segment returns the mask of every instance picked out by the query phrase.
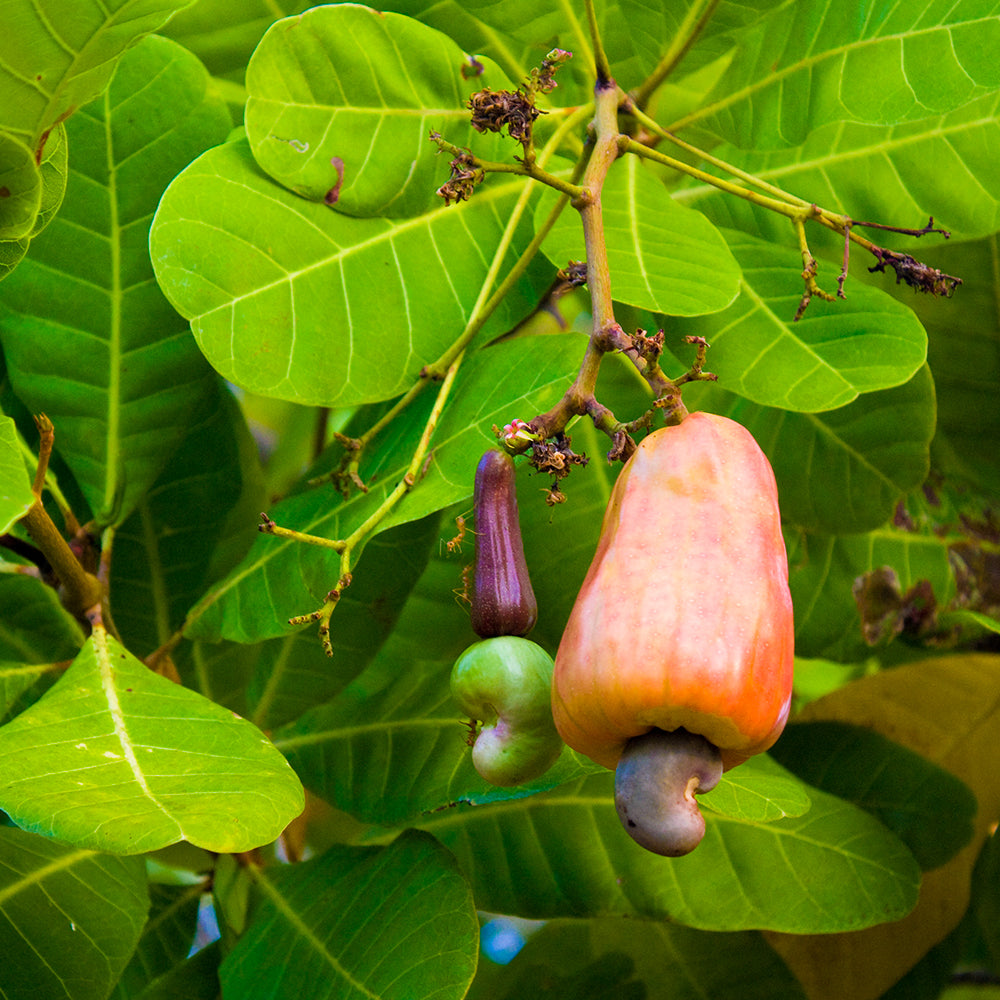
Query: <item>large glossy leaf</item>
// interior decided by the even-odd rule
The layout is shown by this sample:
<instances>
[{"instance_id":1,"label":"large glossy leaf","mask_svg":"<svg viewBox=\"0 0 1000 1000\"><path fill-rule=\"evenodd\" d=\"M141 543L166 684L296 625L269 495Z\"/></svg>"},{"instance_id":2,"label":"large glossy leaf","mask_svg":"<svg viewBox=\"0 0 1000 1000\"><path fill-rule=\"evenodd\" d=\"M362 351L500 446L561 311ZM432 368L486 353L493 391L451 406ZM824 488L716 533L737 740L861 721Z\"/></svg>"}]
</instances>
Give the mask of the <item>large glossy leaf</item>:
<instances>
[{"instance_id":1,"label":"large glossy leaf","mask_svg":"<svg viewBox=\"0 0 1000 1000\"><path fill-rule=\"evenodd\" d=\"M244 141L210 150L182 173L166 191L153 225L151 247L158 281L177 309L192 321L192 328L205 355L223 376L252 391L302 403L343 406L389 398L406 390L424 366L439 357L465 327L520 187L516 183L487 186L472 201L407 220L350 218L279 187L258 170ZM516 295L494 318L497 325L514 321L530 304Z\"/></svg>"},{"instance_id":2,"label":"large glossy leaf","mask_svg":"<svg viewBox=\"0 0 1000 1000\"><path fill-rule=\"evenodd\" d=\"M944 864L972 839L977 802L969 788L955 776L904 747L866 729L844 723L818 722L789 725L770 753L806 781L869 810L905 842L925 871Z\"/></svg>"},{"instance_id":3,"label":"large glossy leaf","mask_svg":"<svg viewBox=\"0 0 1000 1000\"><path fill-rule=\"evenodd\" d=\"M948 114L906 123L880 126L835 122L814 131L801 146L780 152L749 150L731 146L713 149L713 154L792 194L857 219L918 229L930 217L956 239L990 235L1000 226L1000 186L992 166L1000 155L1000 94L991 94ZM780 243L787 243L791 234L787 219L701 184L676 193L681 202L700 208L719 224L749 229ZM928 248L928 238L920 241L859 227L857 231L878 243L902 246L922 259ZM826 247L833 253L842 246L843 238L814 226L807 230L813 251ZM852 273L860 273L875 261L863 250L854 247ZM838 269L832 262L820 275L828 284ZM849 279L844 290L851 296L855 284Z\"/></svg>"},{"instance_id":4,"label":"large glossy leaf","mask_svg":"<svg viewBox=\"0 0 1000 1000\"><path fill-rule=\"evenodd\" d=\"M523 414L533 415L553 406L566 387L566 369L582 352L585 339L576 334L502 343L475 353L465 364L434 438L432 459L418 484L379 526L383 530L421 517L470 497L475 467L482 453L496 441L490 429ZM261 536L238 568L200 603L189 626L189 635L200 638L229 638L245 642L289 634L288 618L313 611L339 578L339 556L330 550L272 536ZM361 463L360 476L371 485L367 494L355 492L345 501L330 484L288 497L267 512L280 525L329 538L344 538L373 514L404 475L433 398L427 392L377 440L374 451Z\"/></svg>"},{"instance_id":5,"label":"large glossy leaf","mask_svg":"<svg viewBox=\"0 0 1000 1000\"><path fill-rule=\"evenodd\" d=\"M2 828L0 834L0 949L5 957L0 969L0 994L7 1000L105 1000L136 947L149 907L144 865L139 859L109 857L93 851L59 845L18 829Z\"/></svg>"},{"instance_id":6,"label":"large glossy leaf","mask_svg":"<svg viewBox=\"0 0 1000 1000\"><path fill-rule=\"evenodd\" d=\"M470 59L448 36L407 17L355 4L319 6L297 17L276 22L264 36L247 68L246 130L255 159L266 173L298 194L330 205L348 215L405 217L419 214L437 205L436 188L447 179L447 164L427 136L436 130L457 146L473 146L483 159L505 158L503 141L494 136L481 139L471 124L467 98L478 89L509 90L512 86L497 66L478 60L476 73L470 73ZM511 154L519 148L507 138L506 147Z\"/></svg>"},{"instance_id":7,"label":"large glossy leaf","mask_svg":"<svg viewBox=\"0 0 1000 1000\"><path fill-rule=\"evenodd\" d=\"M30 255L0 287L0 333L14 390L30 409L47 413L56 426L56 447L72 469L96 517L105 524L122 520L154 479L183 434L185 420L213 383L188 331L155 286L146 248L149 220L167 180L207 144L219 140L229 127L222 102L208 95L208 76L196 60L173 42L151 38L125 55L106 96L72 117L67 129L74 156L67 197L58 218L32 242Z\"/></svg>"},{"instance_id":8,"label":"large glossy leaf","mask_svg":"<svg viewBox=\"0 0 1000 1000\"><path fill-rule=\"evenodd\" d=\"M586 921L554 920L530 937L508 968L515 982L511 989L508 976L488 978L489 968L481 968L484 989L478 989L481 978L478 974L468 1000L513 1000L533 993L535 984L557 983L562 988L570 975L574 984L589 971L588 989L570 993L553 989L550 1000L583 1000L594 995L592 991L602 965L615 957L632 965L631 979L619 970L617 986L641 982L643 1000L733 1000L805 1000L802 988L761 937L753 932L715 933L696 930L668 922L605 918ZM608 992L595 995L611 1000L620 996L613 980L607 984Z\"/></svg>"},{"instance_id":9,"label":"large glossy leaf","mask_svg":"<svg viewBox=\"0 0 1000 1000\"><path fill-rule=\"evenodd\" d=\"M721 233L700 213L690 211L674 200L663 185L632 155L613 165L602 189L601 203L612 290L615 299L641 308L679 316L698 316L727 308L739 292L740 268ZM543 244L546 255L559 267L565 267L568 261L587 259L580 219L575 212L564 212ZM536 217L543 219L553 204L551 198L541 200Z\"/></svg>"},{"instance_id":10,"label":"large glossy leaf","mask_svg":"<svg viewBox=\"0 0 1000 1000\"><path fill-rule=\"evenodd\" d=\"M783 5L741 36L736 57L705 105L671 126L674 130L697 122L737 145L771 148L798 145L816 128L837 120L887 125L929 117L954 110L992 91L1000 81L1000 67L987 55L1000 41L999 8L994 0L976 0L960 5L912 5L888 7L872 3L861 6L822 0L818 3Z\"/></svg>"},{"instance_id":11,"label":"large glossy leaf","mask_svg":"<svg viewBox=\"0 0 1000 1000\"><path fill-rule=\"evenodd\" d=\"M159 29L176 11L188 5L192 0L110 0L83 8L73 0L48 0L44 4L23 0L6 3L7 29L0 38L0 127L18 136L39 154L51 127L103 92L122 53L144 35Z\"/></svg>"},{"instance_id":12,"label":"large glossy leaf","mask_svg":"<svg viewBox=\"0 0 1000 1000\"><path fill-rule=\"evenodd\" d=\"M831 410L853 401L859 394L892 387L908 381L926 360L927 335L913 311L882 290L859 284L852 285L850 297L830 303L815 299L798 322L793 321L803 292L800 257L795 251L728 230L726 236L743 272L739 298L727 309L707 317L671 324L671 336L695 334L706 337L711 345L708 368L718 375L720 386L762 405L803 412Z\"/></svg>"},{"instance_id":13,"label":"large glossy leaf","mask_svg":"<svg viewBox=\"0 0 1000 1000\"><path fill-rule=\"evenodd\" d=\"M63 678L42 699L0 730L0 806L20 826L76 845L124 855L152 850L183 840L221 853L247 850L272 841L303 808L302 789L290 768L260 731L234 714L148 670L102 630L97 629Z\"/></svg>"},{"instance_id":14,"label":"large glossy leaf","mask_svg":"<svg viewBox=\"0 0 1000 1000\"><path fill-rule=\"evenodd\" d=\"M877 998L959 924L969 904L971 875L979 851L1000 818L1000 786L993 749L1000 736L1000 657L988 654L959 654L918 661L859 680L809 705L802 716L809 720L834 720L864 726L891 737L953 773L972 789L978 802L973 840L945 865L923 875L918 906L905 919L859 933L819 937L773 935L770 940L816 1000Z\"/></svg>"},{"instance_id":15,"label":"large glossy leaf","mask_svg":"<svg viewBox=\"0 0 1000 1000\"><path fill-rule=\"evenodd\" d=\"M256 889L261 902L247 931L221 966L223 993L252 1000L281 996L328 1000L367 997L400 1000L422 997L458 1000L465 995L475 969L478 944L478 926L469 890L452 857L428 836L411 830L386 848L333 847L315 859L282 869L256 872Z\"/></svg>"},{"instance_id":16,"label":"large glossy leaf","mask_svg":"<svg viewBox=\"0 0 1000 1000\"><path fill-rule=\"evenodd\" d=\"M614 807L613 777L610 772L560 786L552 792L460 812L443 813L420 824L453 850L471 879L479 908L534 917L632 915L665 918L704 929L733 930L771 927L798 933L854 929L902 917L915 904L919 881L919 867L900 841L867 813L819 791L812 792L812 807L804 816L767 823L747 823L706 813L706 837L693 853L669 862L640 848L622 831Z\"/></svg>"},{"instance_id":17,"label":"large glossy leaf","mask_svg":"<svg viewBox=\"0 0 1000 1000\"><path fill-rule=\"evenodd\" d=\"M245 425L235 398L219 379L201 421L192 413L187 436L131 515L115 533L110 592L116 626L130 650L143 657L167 641L182 622L187 611L211 581L220 577L246 552L253 539L263 494L256 444ZM196 518L190 517L192 508L203 512Z\"/></svg>"},{"instance_id":18,"label":"large glossy leaf","mask_svg":"<svg viewBox=\"0 0 1000 1000\"><path fill-rule=\"evenodd\" d=\"M933 384L926 365L905 385L865 395L845 407L816 414L803 414L763 407L733 397L713 387L688 393L688 398L696 404L725 414L744 424L752 432L774 468L784 520L810 531L848 534L871 530L887 523L902 495L922 484L929 468L929 447L934 431L935 406Z\"/></svg>"}]
</instances>

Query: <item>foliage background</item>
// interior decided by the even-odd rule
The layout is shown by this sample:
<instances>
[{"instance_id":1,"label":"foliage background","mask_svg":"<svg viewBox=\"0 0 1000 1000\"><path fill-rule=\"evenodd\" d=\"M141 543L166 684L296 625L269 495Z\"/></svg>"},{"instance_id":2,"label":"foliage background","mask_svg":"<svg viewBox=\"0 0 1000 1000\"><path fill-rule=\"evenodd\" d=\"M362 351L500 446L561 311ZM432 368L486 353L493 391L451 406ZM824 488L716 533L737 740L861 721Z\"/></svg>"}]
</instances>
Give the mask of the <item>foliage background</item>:
<instances>
[{"instance_id":1,"label":"foliage background","mask_svg":"<svg viewBox=\"0 0 1000 1000\"><path fill-rule=\"evenodd\" d=\"M664 997L962 997L962 970L986 974L977 997L997 993L998 662L998 245L998 4L780 2L596 3L595 20L616 81L646 99L650 116L694 145L674 168L625 156L609 172L602 199L616 313L625 330L664 328L666 374L680 376L694 356L685 335L706 336L718 385L689 385L684 401L741 420L769 455L780 488L796 620L796 721L771 754L740 767L704 800L709 832L695 854L669 863L632 845L613 816L611 775L567 750L551 772L525 788L497 790L475 775L446 680L455 658L474 638L456 594L465 560L445 547L469 506L474 465L498 426L551 408L571 382L587 341L590 300L580 291L539 312L557 268L584 255L578 215L565 209L534 256L525 257L557 198L513 173L492 174L469 201L445 208L433 192L448 174L427 133L511 164L516 143L472 131L463 102L474 89L515 87L555 44L572 51L534 136L551 172L565 178L584 151L595 53L583 6L511 0L396 4L382 16L350 3L315 9L271 2L119 0L85 11L68 0L4 0L0 55L0 406L0 506L9 547L0 592L0 948L3 997ZM790 220L685 172L709 156L795 197L856 219L919 228L930 215L951 237L864 233L964 281L952 300L917 297L854 250L844 301L813 300L799 323L802 257ZM541 616L533 638L553 653L593 549L616 468L602 461L609 441L582 419L569 430L591 461L566 481L567 504L545 506L546 478L520 468L522 526ZM46 503L58 524L72 507L104 588L105 631L63 607L50 579L22 571L39 412L56 426ZM369 489L341 494L329 478L345 454L337 434L362 435L466 334L469 348L446 390L423 391L364 448L357 471ZM344 569L341 552L255 532L260 510L285 527L331 539L350 539L352 581L332 616L329 659L312 629L287 623L319 606ZM547 921L508 967L478 957L478 924L493 912ZM605 358L597 396L627 421L651 404L647 386L621 357ZM844 237L808 226L822 288L835 290ZM219 923L220 940L191 952L207 912ZM662 64L674 67L661 87L643 89Z\"/></svg>"}]
</instances>

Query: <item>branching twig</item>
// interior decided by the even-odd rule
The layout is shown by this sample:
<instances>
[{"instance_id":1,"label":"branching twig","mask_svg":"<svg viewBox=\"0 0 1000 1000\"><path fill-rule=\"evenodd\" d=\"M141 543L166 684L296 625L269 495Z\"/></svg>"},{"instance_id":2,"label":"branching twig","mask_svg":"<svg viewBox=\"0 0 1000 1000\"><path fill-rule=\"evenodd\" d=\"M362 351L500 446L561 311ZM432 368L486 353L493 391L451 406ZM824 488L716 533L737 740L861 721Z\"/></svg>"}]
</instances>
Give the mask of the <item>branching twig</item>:
<instances>
[{"instance_id":1,"label":"branching twig","mask_svg":"<svg viewBox=\"0 0 1000 1000\"><path fill-rule=\"evenodd\" d=\"M42 413L35 419L40 435L38 462L32 488L36 499L22 519L25 528L51 567L60 584L62 601L70 612L82 619L101 600L103 589L97 577L85 570L68 543L52 521L42 502L42 494L54 440L54 428L52 422Z\"/></svg>"},{"instance_id":2,"label":"branching twig","mask_svg":"<svg viewBox=\"0 0 1000 1000\"><path fill-rule=\"evenodd\" d=\"M354 552L390 513L425 473L429 458L430 443L454 384L463 356L459 355L453 362L442 383L408 467L399 482L370 516L344 539L332 540L280 527L264 515L260 530L292 540L332 549L340 554L340 568L338 582L325 596L320 608L289 620L289 624L296 625L317 622L324 651L328 657L334 655L329 634L332 615L344 591L351 584Z\"/></svg>"}]
</instances>

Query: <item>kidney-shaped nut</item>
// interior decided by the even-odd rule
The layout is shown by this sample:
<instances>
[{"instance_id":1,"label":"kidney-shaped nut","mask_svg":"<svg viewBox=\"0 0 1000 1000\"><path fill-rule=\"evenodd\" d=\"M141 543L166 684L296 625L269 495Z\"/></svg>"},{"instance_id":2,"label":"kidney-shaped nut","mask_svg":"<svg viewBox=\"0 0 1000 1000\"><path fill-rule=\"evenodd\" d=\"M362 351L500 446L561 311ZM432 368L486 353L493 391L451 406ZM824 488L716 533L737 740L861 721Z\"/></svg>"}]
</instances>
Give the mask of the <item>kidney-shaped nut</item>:
<instances>
[{"instance_id":1,"label":"kidney-shaped nut","mask_svg":"<svg viewBox=\"0 0 1000 1000\"><path fill-rule=\"evenodd\" d=\"M704 737L679 729L672 732L655 729L629 740L616 768L615 787L615 804L622 825L634 840L649 851L673 858L689 853L702 841L706 824L694 797L715 787L722 775L723 767L719 750Z\"/></svg>"}]
</instances>

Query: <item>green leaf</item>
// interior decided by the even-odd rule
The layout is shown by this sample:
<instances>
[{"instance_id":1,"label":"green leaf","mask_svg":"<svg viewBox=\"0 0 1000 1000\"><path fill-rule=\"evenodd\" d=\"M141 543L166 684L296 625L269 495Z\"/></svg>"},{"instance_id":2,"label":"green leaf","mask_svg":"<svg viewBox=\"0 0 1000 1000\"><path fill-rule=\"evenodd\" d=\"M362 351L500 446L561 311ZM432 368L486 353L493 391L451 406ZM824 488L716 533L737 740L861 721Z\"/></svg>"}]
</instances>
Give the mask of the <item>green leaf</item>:
<instances>
[{"instance_id":1,"label":"green leaf","mask_svg":"<svg viewBox=\"0 0 1000 1000\"><path fill-rule=\"evenodd\" d=\"M929 334L929 360L934 376L938 402L938 426L933 448L935 468L957 484L969 484L988 498L1000 495L1000 413L994 403L1000 388L1000 303L994 278L1000 265L1000 247L996 234L984 240L935 249L926 253L928 263L964 277L965 283L958 298L951 300L923 300L920 313Z\"/></svg>"},{"instance_id":2,"label":"green leaf","mask_svg":"<svg viewBox=\"0 0 1000 1000\"><path fill-rule=\"evenodd\" d=\"M40 170L35 162L33 150L12 135L0 133L0 241L17 240L30 234L33 230L41 204L42 183Z\"/></svg>"},{"instance_id":3,"label":"green leaf","mask_svg":"<svg viewBox=\"0 0 1000 1000\"><path fill-rule=\"evenodd\" d=\"M151 484L183 434L186 419L214 383L187 329L154 285L146 247L149 220L168 179L208 143L219 140L228 129L228 117L220 101L208 95L208 75L191 55L170 41L152 37L123 56L108 94L73 117L66 127L74 154L68 194L58 218L32 242L30 254L3 284L0 293L0 334L14 391L31 410L48 413L56 428L56 448L69 464L99 522L120 523Z\"/></svg>"},{"instance_id":4,"label":"green leaf","mask_svg":"<svg viewBox=\"0 0 1000 1000\"><path fill-rule=\"evenodd\" d=\"M1000 154L1000 130L995 126L1000 108L1000 94L991 94L948 114L887 126L835 122L814 131L800 147L778 151L748 150L730 146L713 149L713 154L766 182L855 219L916 228L933 216L935 225L951 232L954 240L988 236L1000 228L1000 188L993 165ZM706 185L696 185L677 193L676 198L707 213L717 224L745 229L777 243L788 243L791 232L787 219ZM858 228L857 233L897 248L905 247L922 260L928 248L926 239L916 246L912 238ZM817 226L807 229L812 251L827 250L834 261L843 247L843 237ZM851 249L855 273L875 261L856 246ZM828 288L836 267L832 263L820 273L821 284ZM856 285L850 279L844 289L850 298ZM974 289L962 289L963 296Z\"/></svg>"},{"instance_id":5,"label":"green leaf","mask_svg":"<svg viewBox=\"0 0 1000 1000\"><path fill-rule=\"evenodd\" d=\"M701 335L711 343L707 365L726 389L762 405L803 412L825 411L846 405L862 394L906 383L926 360L927 335L913 311L879 289L854 284L848 299L829 303L814 298L800 321L793 320L804 290L798 253L731 230L725 232L730 246L744 272L739 298L726 310L696 321L681 321L671 327L671 336Z\"/></svg>"},{"instance_id":6,"label":"green leaf","mask_svg":"<svg viewBox=\"0 0 1000 1000\"><path fill-rule=\"evenodd\" d=\"M581 951L574 953L578 966L569 972L563 955L543 961L551 956L542 953L538 961L534 949L531 955L537 960L531 961L521 952L509 966L498 967L482 962L467 1000L514 1000L529 995L538 1000L647 1000L647 986L634 976L634 963L626 955L616 952L604 955L586 964L580 963ZM535 942L540 934L534 934L531 940Z\"/></svg>"},{"instance_id":7,"label":"green leaf","mask_svg":"<svg viewBox=\"0 0 1000 1000\"><path fill-rule=\"evenodd\" d=\"M213 148L180 174L164 195L152 227L151 246L158 281L177 309L192 321L192 330L207 358L223 376L250 391L306 404L348 406L390 398L407 390L424 366L436 360L456 339L467 324L520 187L518 183L488 185L473 200L408 220L353 219L280 188L256 168L245 141ZM499 333L535 304L537 290L528 285L495 314L490 328ZM523 248L530 238L527 219L514 241Z\"/></svg>"},{"instance_id":8,"label":"green leaf","mask_svg":"<svg viewBox=\"0 0 1000 1000\"><path fill-rule=\"evenodd\" d=\"M141 860L109 857L87 850L59 845L18 829L0 828L0 949L5 957L0 972L0 992L6 1000L105 1000L136 947L149 907L144 866Z\"/></svg>"},{"instance_id":9,"label":"green leaf","mask_svg":"<svg viewBox=\"0 0 1000 1000\"><path fill-rule=\"evenodd\" d=\"M15 0L7 5L10 22L0 41L0 127L21 138L36 154L40 154L48 133L54 126L104 91L123 52L146 34L157 31L178 10L188 5L192 0L105 0L101 4L82 8L73 0L51 0L42 7L30 0Z\"/></svg>"},{"instance_id":10,"label":"green leaf","mask_svg":"<svg viewBox=\"0 0 1000 1000\"><path fill-rule=\"evenodd\" d=\"M779 929L796 933L820 933L861 928L904 916L917 901L919 867L903 844L867 813L820 791L811 792L812 808L803 816L760 824L719 817L706 810L706 837L693 853L667 863L636 845L621 828L613 805L613 777L610 772L560 786L554 791L514 801L440 814L419 824L453 850L471 879L479 909L534 917L630 915L661 918L710 930Z\"/></svg>"},{"instance_id":11,"label":"green leaf","mask_svg":"<svg viewBox=\"0 0 1000 1000\"><path fill-rule=\"evenodd\" d=\"M986 842L977 861L973 882L973 899L971 909L975 916L979 928L994 963L1000 962L1000 841L991 836Z\"/></svg>"},{"instance_id":12,"label":"green leaf","mask_svg":"<svg viewBox=\"0 0 1000 1000\"><path fill-rule=\"evenodd\" d=\"M250 57L265 32L277 17L298 13L313 5L294 0L200 0L178 12L160 32L180 43L197 55L214 76L243 82Z\"/></svg>"},{"instance_id":13,"label":"green leaf","mask_svg":"<svg viewBox=\"0 0 1000 1000\"><path fill-rule=\"evenodd\" d=\"M673 199L661 182L640 164L637 157L627 156L613 166L602 189L602 212L613 298L636 307L677 316L698 316L723 310L733 302L739 292L740 268L721 233L700 213L690 211ZM548 236L542 249L557 267L565 267L569 260L586 260L582 226L576 213L565 211ZM543 198L535 214L539 222L549 213L555 198Z\"/></svg>"},{"instance_id":14,"label":"green leaf","mask_svg":"<svg viewBox=\"0 0 1000 1000\"><path fill-rule=\"evenodd\" d=\"M505 158L504 146L518 148L508 139L479 139L471 124L468 103L471 93L482 89L507 90L513 87L498 68L479 61L480 72L466 80L471 61L448 36L400 14L382 13L354 3L318 7L270 26L247 68L246 129L254 157L264 172L299 195L328 204L347 215L407 217L420 214L439 204L435 189L448 178L446 162L428 136L437 130L449 141L464 148L474 143L478 155L485 159Z\"/></svg>"},{"instance_id":15,"label":"green leaf","mask_svg":"<svg viewBox=\"0 0 1000 1000\"><path fill-rule=\"evenodd\" d=\"M902 839L925 871L945 864L972 839L977 802L971 790L955 776L911 750L867 729L836 722L811 722L788 726L770 754L804 780L868 810Z\"/></svg>"},{"instance_id":16,"label":"green leaf","mask_svg":"<svg viewBox=\"0 0 1000 1000\"><path fill-rule=\"evenodd\" d=\"M221 963L221 948L218 941L198 951L185 961L178 963L151 983L136 996L134 1000L217 1000L221 995L218 977L218 969Z\"/></svg>"},{"instance_id":17,"label":"green leaf","mask_svg":"<svg viewBox=\"0 0 1000 1000\"><path fill-rule=\"evenodd\" d=\"M365 673L329 704L317 707L274 734L275 743L309 788L333 805L366 822L398 827L440 809L451 809L522 797L596 771L597 767L567 749L546 774L517 788L500 788L485 781L474 770L462 713L449 692L450 661L429 664L419 661L398 661L394 680L382 689L373 691Z\"/></svg>"},{"instance_id":18,"label":"green leaf","mask_svg":"<svg viewBox=\"0 0 1000 1000\"><path fill-rule=\"evenodd\" d=\"M187 436L130 517L115 532L110 593L115 624L129 649L143 657L167 641L183 622L186 612L209 584L238 562L256 536L256 521L264 498L256 444L245 425L237 401L219 378L210 395L203 420L191 413ZM192 509L201 512L192 518Z\"/></svg>"},{"instance_id":19,"label":"green leaf","mask_svg":"<svg viewBox=\"0 0 1000 1000\"><path fill-rule=\"evenodd\" d=\"M356 572L356 580L343 595L336 611L336 626L331 631L332 657L327 657L312 630L265 643L247 691L254 723L269 730L300 716L303 712L332 698L366 667L395 628L398 617L416 581L425 568L432 545L438 534L438 517L434 516L402 525L376 536L367 546Z\"/></svg>"},{"instance_id":20,"label":"green leaf","mask_svg":"<svg viewBox=\"0 0 1000 1000\"><path fill-rule=\"evenodd\" d=\"M768 756L761 755L726 773L718 785L709 793L700 796L698 802L707 809L720 815L743 821L765 823L788 817L802 816L810 809L811 801L808 791L803 784Z\"/></svg>"},{"instance_id":21,"label":"green leaf","mask_svg":"<svg viewBox=\"0 0 1000 1000\"><path fill-rule=\"evenodd\" d=\"M522 979L522 992L505 991L501 996L513 998L532 994L525 987L532 972L537 983L558 973L577 973L594 968L596 959L629 958L634 978L645 985L644 1000L730 1000L738 996L742 1000L804 1000L805 995L800 985L760 935L751 932L717 933L701 931L670 923L607 918L584 921L553 921L531 936L508 968ZM471 991L469 1000L493 1000L493 995ZM553 999L567 1000L567 995L552 993ZM606 998L613 1000L617 995L609 990ZM571 994L584 1000L589 994Z\"/></svg>"},{"instance_id":22,"label":"green leaf","mask_svg":"<svg viewBox=\"0 0 1000 1000\"><path fill-rule=\"evenodd\" d=\"M86 639L79 624L61 605L55 590L37 579L24 575L3 574L0 578L0 699L0 722L36 700L40 691L64 670L64 663L76 655Z\"/></svg>"},{"instance_id":23,"label":"green leaf","mask_svg":"<svg viewBox=\"0 0 1000 1000\"><path fill-rule=\"evenodd\" d=\"M838 536L789 531L787 542L790 571L789 583L795 609L796 651L801 656L825 657L845 663L859 662L871 654L871 648L864 642L859 611L851 590L856 579L881 567L890 567L899 578L901 590L905 592L922 580L928 580L939 605L947 604L955 595L955 584L950 563L948 539L916 535L887 526L869 533Z\"/></svg>"},{"instance_id":24,"label":"green leaf","mask_svg":"<svg viewBox=\"0 0 1000 1000\"><path fill-rule=\"evenodd\" d=\"M626 90L634 88L659 65L667 48L682 52L692 39L694 26L706 5L688 0L681 2L661 0L598 0L594 5L601 37L616 82ZM544 50L538 40L545 39L546 48L556 44L574 52L573 62L559 74L560 88L554 96L558 99L566 86L565 77L572 72L575 84L566 103L582 102L591 96L594 65L588 28L583 10L555 0L464 0L462 7L493 28L509 34L533 47L535 64ZM719 5L697 36L697 44L685 53L683 67L687 71L727 53L732 46L729 34L755 21L763 10L776 5L781 0L754 0L737 4ZM432 13L436 5L397 2L393 7L425 19L418 9L428 5Z\"/></svg>"},{"instance_id":25,"label":"green leaf","mask_svg":"<svg viewBox=\"0 0 1000 1000\"><path fill-rule=\"evenodd\" d=\"M20 827L80 846L124 855L154 850L183 840L216 852L243 852L272 841L303 808L302 789L290 768L257 728L198 695L153 673L99 629L60 681L38 702L0 730L0 805Z\"/></svg>"},{"instance_id":26,"label":"green leaf","mask_svg":"<svg viewBox=\"0 0 1000 1000\"><path fill-rule=\"evenodd\" d=\"M19 237L0 238L0 280L6 277L23 258L27 252L31 239L43 230L51 222L62 203L66 188L68 172L68 151L65 127L60 124L52 130L45 145L41 160L36 164L32 155L31 166L38 189L38 201L37 210L33 215L31 227Z\"/></svg>"},{"instance_id":27,"label":"green leaf","mask_svg":"<svg viewBox=\"0 0 1000 1000\"><path fill-rule=\"evenodd\" d=\"M475 352L463 366L432 443L433 457L420 482L378 526L382 530L417 519L471 496L475 468L482 453L496 442L490 429L520 415L544 412L559 399L566 386L566 357L582 356L585 340L580 335L570 334L511 341ZM260 536L241 565L203 599L190 617L189 636L247 642L289 634L288 618L313 611L340 576L339 555L330 550L277 537ZM378 438L374 450L361 461L360 476L371 485L367 493L355 493L345 500L328 484L288 497L267 512L279 525L331 539L344 538L375 513L404 475L433 399L426 392L407 412ZM324 468L336 467L335 455Z\"/></svg>"},{"instance_id":28,"label":"green leaf","mask_svg":"<svg viewBox=\"0 0 1000 1000\"><path fill-rule=\"evenodd\" d=\"M25 463L18 433L13 419L0 415L0 534L5 534L28 510L35 502L31 481Z\"/></svg>"},{"instance_id":29,"label":"green leaf","mask_svg":"<svg viewBox=\"0 0 1000 1000\"><path fill-rule=\"evenodd\" d=\"M1000 44L1000 9L994 0L972 0L964 5L864 7L823 0L819 3L783 5L738 38L740 45L727 72L701 108L670 126L672 131L697 123L735 144L768 149L799 145L815 129L834 121L889 125L941 115L983 96L1000 85L1000 66L987 55Z\"/></svg>"},{"instance_id":30,"label":"green leaf","mask_svg":"<svg viewBox=\"0 0 1000 1000\"><path fill-rule=\"evenodd\" d=\"M488 23L470 4L461 0L394 0L379 8L405 14L449 36L466 52L488 57L500 65L512 81L520 81L528 75L532 64L537 64L544 54L538 44L539 37L553 39L551 32L526 38L518 31L522 23L516 13L503 24ZM539 95L539 105L543 106L547 100L553 99L562 104L573 103L577 97L583 99L582 73L579 88L575 78L567 85L566 75L572 72L572 65L559 71L560 85L553 95ZM538 7L537 3L526 16L532 16ZM570 90L569 98L561 96L565 90Z\"/></svg>"},{"instance_id":31,"label":"green leaf","mask_svg":"<svg viewBox=\"0 0 1000 1000\"><path fill-rule=\"evenodd\" d=\"M249 927L220 968L224 994L249 998L270 996L305 997L315 1000L364 996L393 1000L410 1000L415 997L463 998L475 970L479 931L469 890L451 856L428 836L411 830L386 848L333 847L318 858L282 869L254 872L261 903Z\"/></svg>"},{"instance_id":32,"label":"green leaf","mask_svg":"<svg viewBox=\"0 0 1000 1000\"><path fill-rule=\"evenodd\" d=\"M111 996L113 1000L131 1000L140 995L144 987L182 962L190 953L196 933L200 900L204 892L204 884L198 882L192 885L162 885L151 882L149 889L152 904L150 914L137 945L136 950Z\"/></svg>"},{"instance_id":33,"label":"green leaf","mask_svg":"<svg viewBox=\"0 0 1000 1000\"><path fill-rule=\"evenodd\" d=\"M860 533L886 524L903 495L923 483L929 469L929 447L934 430L935 409L933 383L926 365L905 385L865 395L845 407L816 414L804 414L757 406L745 400L735 400L715 387L692 386L685 396L691 404L725 414L746 425L774 466L783 520L810 531L837 533Z\"/></svg>"}]
</instances>

